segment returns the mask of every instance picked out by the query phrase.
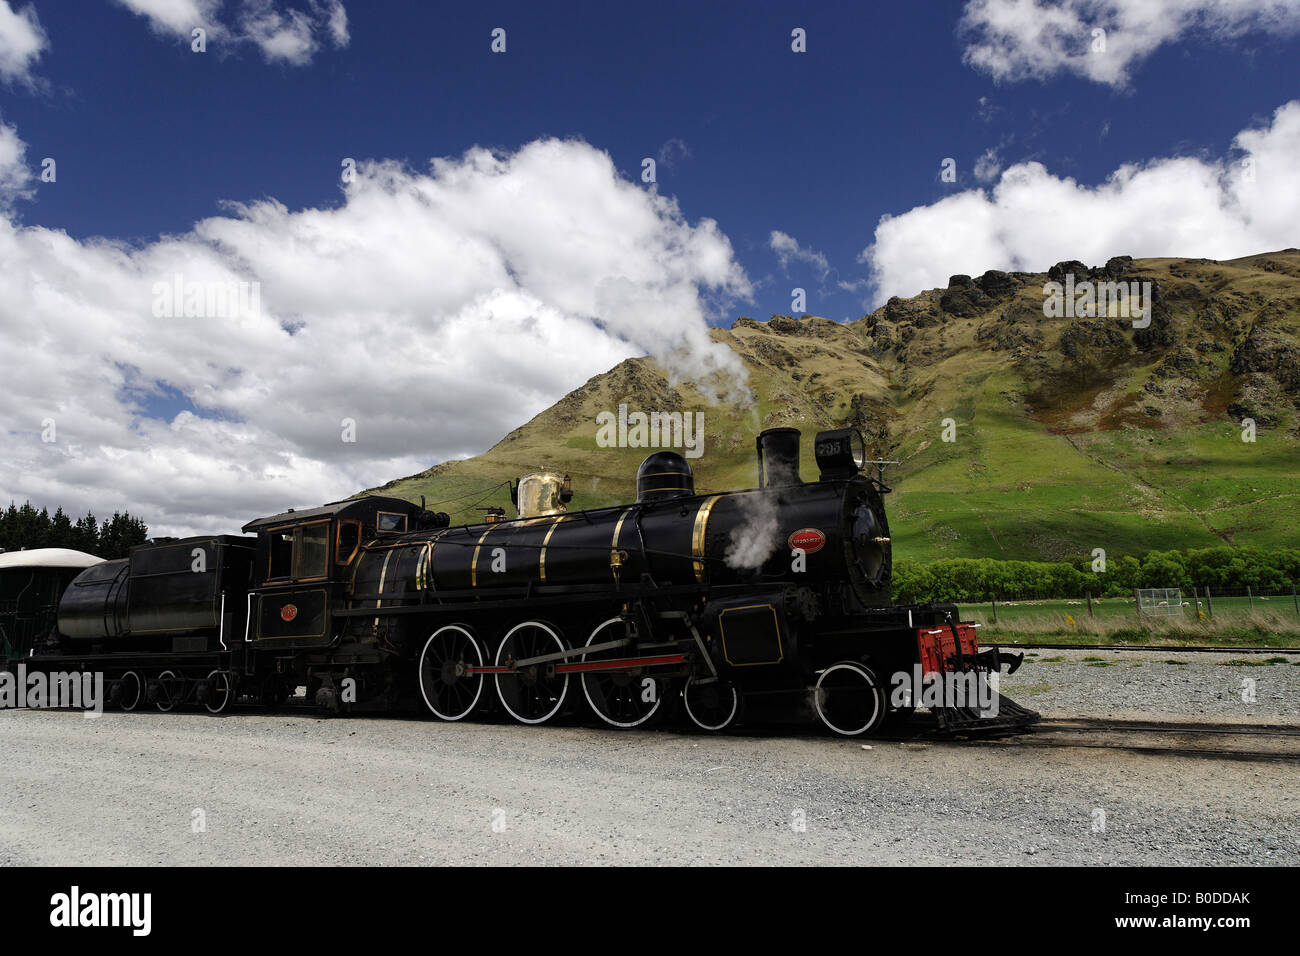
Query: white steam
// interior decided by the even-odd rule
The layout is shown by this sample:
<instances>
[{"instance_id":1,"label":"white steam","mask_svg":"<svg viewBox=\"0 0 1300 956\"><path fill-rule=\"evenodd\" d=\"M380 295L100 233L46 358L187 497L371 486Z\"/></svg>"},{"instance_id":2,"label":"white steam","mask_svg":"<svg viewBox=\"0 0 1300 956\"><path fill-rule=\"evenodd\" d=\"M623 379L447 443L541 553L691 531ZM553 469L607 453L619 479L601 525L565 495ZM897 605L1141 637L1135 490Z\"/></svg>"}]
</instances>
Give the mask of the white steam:
<instances>
[{"instance_id":1,"label":"white steam","mask_svg":"<svg viewBox=\"0 0 1300 956\"><path fill-rule=\"evenodd\" d=\"M727 566L733 569L758 569L776 552L780 542L778 509L775 496L761 492L741 497L740 504L743 523L732 530L728 547L724 554L724 560Z\"/></svg>"}]
</instances>

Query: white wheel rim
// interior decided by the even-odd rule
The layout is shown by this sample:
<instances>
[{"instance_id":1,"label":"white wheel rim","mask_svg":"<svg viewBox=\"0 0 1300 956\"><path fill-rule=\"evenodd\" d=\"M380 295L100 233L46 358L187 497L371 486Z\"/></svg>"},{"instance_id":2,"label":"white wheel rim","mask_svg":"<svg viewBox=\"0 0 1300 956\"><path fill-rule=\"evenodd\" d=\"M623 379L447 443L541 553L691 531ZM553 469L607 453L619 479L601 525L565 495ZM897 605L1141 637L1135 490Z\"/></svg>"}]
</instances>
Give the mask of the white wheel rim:
<instances>
[{"instance_id":1,"label":"white wheel rim","mask_svg":"<svg viewBox=\"0 0 1300 956\"><path fill-rule=\"evenodd\" d=\"M701 720L691 709L689 693L694 681L693 677L687 680L682 693L684 705L689 718L699 727L704 730L713 731L724 729L735 719L739 704L739 695L734 685L729 687L732 697L732 706L725 719L716 725L710 725Z\"/></svg>"},{"instance_id":2,"label":"white wheel rim","mask_svg":"<svg viewBox=\"0 0 1300 956\"><path fill-rule=\"evenodd\" d=\"M596 675L583 674L580 682L585 696L592 711L601 719L612 726L624 729L634 728L651 719L659 710L663 701L662 682L654 678L649 678L656 681L656 688L657 694L654 705L645 716L630 722L621 722L603 713L593 700L587 679L590 675L594 681ZM623 623L623 619L619 617L614 617L603 622L594 629L586 642L586 646L593 644L600 632L610 625ZM588 656L584 653L581 660L586 660Z\"/></svg>"},{"instance_id":3,"label":"white wheel rim","mask_svg":"<svg viewBox=\"0 0 1300 956\"><path fill-rule=\"evenodd\" d=\"M561 708L566 698L569 684L569 674L563 675L563 684L552 709L540 717L529 719L518 714L509 706L502 688L501 680L504 675L494 675L498 698L507 712L519 722L532 725L541 724L552 718ZM564 651L565 647L556 632L546 625L535 621L527 621L515 626L503 638L495 659L495 666L502 666L502 653L510 639L517 631L527 627L532 627L547 633L555 643L557 651Z\"/></svg>"},{"instance_id":4,"label":"white wheel rim","mask_svg":"<svg viewBox=\"0 0 1300 956\"><path fill-rule=\"evenodd\" d=\"M219 670L213 670L207 678L210 683L208 697L204 703L209 712L215 714L223 712L228 706L232 698L232 688L229 675ZM215 678L224 683L224 694L221 705L217 707L212 706L213 697L216 687Z\"/></svg>"},{"instance_id":5,"label":"white wheel rim","mask_svg":"<svg viewBox=\"0 0 1300 956\"><path fill-rule=\"evenodd\" d=\"M484 684L483 675L477 675L478 685L470 703L463 712L455 715L442 713L429 698L424 679L424 660L434 640L446 631L453 631L464 635L473 648L477 661L477 666L481 667L483 663L482 655L477 642L466 628L456 625L448 625L437 630L426 641L418 662L418 680L422 697L431 713L443 720L454 721L462 719L470 714L475 708L481 696Z\"/></svg>"},{"instance_id":6,"label":"white wheel rim","mask_svg":"<svg viewBox=\"0 0 1300 956\"><path fill-rule=\"evenodd\" d=\"M120 694L118 704L119 708L126 712L132 711L139 705L143 690L143 686L138 674L132 670L124 673L120 679ZM125 702L125 693L129 677L135 689L135 695L128 707Z\"/></svg>"},{"instance_id":7,"label":"white wheel rim","mask_svg":"<svg viewBox=\"0 0 1300 956\"><path fill-rule=\"evenodd\" d=\"M860 664L844 662L833 665L822 672L817 682L814 697L815 707L819 717L825 725L834 732L844 736L858 736L878 725L881 715L882 702L878 683L871 672ZM873 708L868 719L859 729L847 729L836 726L827 714L824 704L829 691L823 689L823 683L828 675L841 670L851 672L862 678L863 683L871 692Z\"/></svg>"},{"instance_id":8,"label":"white wheel rim","mask_svg":"<svg viewBox=\"0 0 1300 956\"><path fill-rule=\"evenodd\" d=\"M160 697L156 704L160 712L171 712L179 702L171 696L170 689L167 679L173 684L179 680L178 676L174 671L166 670L159 674L158 678L160 690ZM167 693L166 703L165 706L161 693Z\"/></svg>"}]
</instances>

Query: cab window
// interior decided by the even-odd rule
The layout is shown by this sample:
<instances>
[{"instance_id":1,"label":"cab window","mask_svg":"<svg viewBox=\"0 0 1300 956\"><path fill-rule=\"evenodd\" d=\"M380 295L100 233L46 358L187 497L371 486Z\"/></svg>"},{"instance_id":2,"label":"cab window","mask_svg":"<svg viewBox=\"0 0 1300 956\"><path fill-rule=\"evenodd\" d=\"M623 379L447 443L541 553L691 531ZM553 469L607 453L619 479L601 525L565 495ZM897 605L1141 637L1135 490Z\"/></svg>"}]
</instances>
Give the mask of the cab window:
<instances>
[{"instance_id":1,"label":"cab window","mask_svg":"<svg viewBox=\"0 0 1300 956\"><path fill-rule=\"evenodd\" d=\"M327 522L304 526L300 530L300 542L297 573L298 578L314 578L327 576L330 524Z\"/></svg>"},{"instance_id":2,"label":"cab window","mask_svg":"<svg viewBox=\"0 0 1300 956\"><path fill-rule=\"evenodd\" d=\"M294 534L293 528L270 532L270 555L268 573L268 578L272 579L289 577L292 573L292 565Z\"/></svg>"},{"instance_id":3,"label":"cab window","mask_svg":"<svg viewBox=\"0 0 1300 956\"><path fill-rule=\"evenodd\" d=\"M269 551L267 580L324 578L328 576L328 569L331 529L331 522L324 521L293 528L276 529L268 533Z\"/></svg>"},{"instance_id":4,"label":"cab window","mask_svg":"<svg viewBox=\"0 0 1300 956\"><path fill-rule=\"evenodd\" d=\"M376 527L379 532L401 532L406 530L406 515L394 513L378 512L376 520Z\"/></svg>"}]
</instances>

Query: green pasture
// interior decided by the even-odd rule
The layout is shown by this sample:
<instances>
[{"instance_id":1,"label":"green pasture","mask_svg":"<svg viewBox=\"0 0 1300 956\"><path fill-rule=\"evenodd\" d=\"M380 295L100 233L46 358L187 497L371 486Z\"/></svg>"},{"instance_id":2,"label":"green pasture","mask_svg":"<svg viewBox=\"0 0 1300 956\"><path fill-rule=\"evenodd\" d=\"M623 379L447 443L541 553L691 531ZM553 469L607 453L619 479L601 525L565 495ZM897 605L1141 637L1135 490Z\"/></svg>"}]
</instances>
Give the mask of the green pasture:
<instances>
[{"instance_id":1,"label":"green pasture","mask_svg":"<svg viewBox=\"0 0 1300 956\"><path fill-rule=\"evenodd\" d=\"M1086 600L998 601L995 612L992 602L960 604L961 619L982 625L979 636L982 643L1174 644L1234 647L1300 647L1300 614L1292 595L1236 596L1212 597L1213 613L1209 612L1203 596L1198 601L1189 594L1184 595L1184 608L1169 615L1137 615L1132 597L1094 599L1090 616Z\"/></svg>"},{"instance_id":2,"label":"green pasture","mask_svg":"<svg viewBox=\"0 0 1300 956\"><path fill-rule=\"evenodd\" d=\"M1012 625L1029 622L1068 623L1067 617L1076 622L1089 620L1111 622L1125 620L1135 624L1139 623L1133 597L1093 598L1091 615L1086 599L999 602L995 605L991 602L960 605L964 616L979 615L975 620ZM1243 617L1251 614L1276 616L1300 620L1293 596L1289 594L1248 597L1211 597L1210 607L1203 596L1197 599L1187 592L1184 596L1182 614L1158 615L1143 614L1139 622L1148 624L1167 619L1182 619L1191 622L1210 617Z\"/></svg>"}]
</instances>

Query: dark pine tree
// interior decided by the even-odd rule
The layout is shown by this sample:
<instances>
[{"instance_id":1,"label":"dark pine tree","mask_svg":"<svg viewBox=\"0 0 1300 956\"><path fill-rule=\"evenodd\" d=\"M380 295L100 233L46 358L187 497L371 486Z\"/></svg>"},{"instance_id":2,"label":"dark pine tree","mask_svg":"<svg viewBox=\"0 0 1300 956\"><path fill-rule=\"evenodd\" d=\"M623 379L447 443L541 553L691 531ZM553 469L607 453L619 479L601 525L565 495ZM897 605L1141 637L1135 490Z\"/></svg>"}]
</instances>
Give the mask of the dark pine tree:
<instances>
[{"instance_id":1,"label":"dark pine tree","mask_svg":"<svg viewBox=\"0 0 1300 956\"><path fill-rule=\"evenodd\" d=\"M0 548L6 551L17 550L16 538L18 521L18 510L13 501L0 517Z\"/></svg>"},{"instance_id":2,"label":"dark pine tree","mask_svg":"<svg viewBox=\"0 0 1300 956\"><path fill-rule=\"evenodd\" d=\"M131 548L146 542L148 538L148 527L142 520L133 517L128 513L115 513L112 518L105 522L100 530L98 554L106 559L127 557Z\"/></svg>"},{"instance_id":3,"label":"dark pine tree","mask_svg":"<svg viewBox=\"0 0 1300 956\"><path fill-rule=\"evenodd\" d=\"M100 525L92 512L73 523L60 506L52 517L45 508L38 512L29 501L20 507L13 503L0 514L0 551L33 550L39 548L66 548L81 551L107 559L127 557L130 549L147 541L149 531L146 523L127 512L115 512L112 518Z\"/></svg>"},{"instance_id":4,"label":"dark pine tree","mask_svg":"<svg viewBox=\"0 0 1300 956\"><path fill-rule=\"evenodd\" d=\"M49 537L47 547L74 549L74 529L72 523L60 506L50 520Z\"/></svg>"},{"instance_id":5,"label":"dark pine tree","mask_svg":"<svg viewBox=\"0 0 1300 956\"><path fill-rule=\"evenodd\" d=\"M99 532L97 520L93 514L88 512L85 517L78 519L73 530L74 549L95 555L99 555Z\"/></svg>"}]
</instances>

